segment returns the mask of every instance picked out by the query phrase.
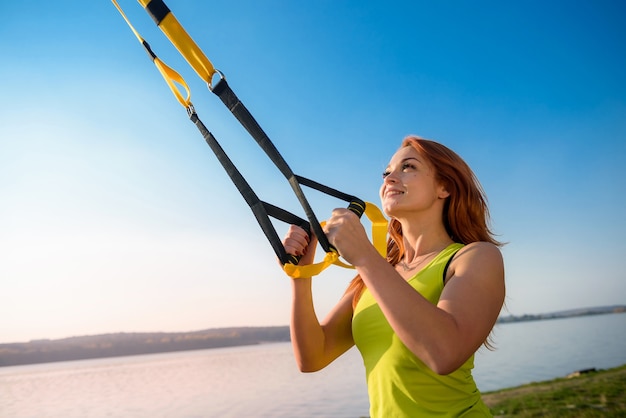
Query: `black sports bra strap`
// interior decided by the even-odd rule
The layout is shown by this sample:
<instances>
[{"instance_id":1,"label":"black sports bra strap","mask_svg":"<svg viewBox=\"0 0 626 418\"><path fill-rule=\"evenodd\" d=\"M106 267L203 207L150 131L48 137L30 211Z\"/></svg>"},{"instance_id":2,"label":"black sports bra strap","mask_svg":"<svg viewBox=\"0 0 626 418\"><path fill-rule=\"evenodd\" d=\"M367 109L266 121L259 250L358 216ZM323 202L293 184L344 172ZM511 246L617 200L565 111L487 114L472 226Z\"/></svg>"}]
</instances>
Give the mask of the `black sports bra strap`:
<instances>
[{"instance_id":1,"label":"black sports bra strap","mask_svg":"<svg viewBox=\"0 0 626 418\"><path fill-rule=\"evenodd\" d=\"M443 271L443 282L445 286L446 277L448 268L451 263L452 260L458 251L458 250L451 255L446 264Z\"/></svg>"}]
</instances>

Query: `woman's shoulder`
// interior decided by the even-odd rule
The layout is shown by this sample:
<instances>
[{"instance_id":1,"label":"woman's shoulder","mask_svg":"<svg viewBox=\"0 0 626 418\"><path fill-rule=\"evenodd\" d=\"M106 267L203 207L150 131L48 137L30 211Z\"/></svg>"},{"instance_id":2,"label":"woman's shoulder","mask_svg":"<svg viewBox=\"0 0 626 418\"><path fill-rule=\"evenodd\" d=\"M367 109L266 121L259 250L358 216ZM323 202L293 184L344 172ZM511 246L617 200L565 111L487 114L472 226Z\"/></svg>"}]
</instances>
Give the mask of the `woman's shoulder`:
<instances>
[{"instance_id":1,"label":"woman's shoulder","mask_svg":"<svg viewBox=\"0 0 626 418\"><path fill-rule=\"evenodd\" d=\"M452 271L468 270L491 268L499 269L503 264L503 259L502 254L498 246L492 243L483 241L478 241L467 244L460 248L451 261L450 267Z\"/></svg>"},{"instance_id":2,"label":"woman's shoulder","mask_svg":"<svg viewBox=\"0 0 626 418\"><path fill-rule=\"evenodd\" d=\"M484 254L486 255L490 254L497 255L501 255L500 249L497 245L490 242L482 241L478 241L463 245L463 247L459 249L458 254L460 255L466 253L474 255L480 255Z\"/></svg>"}]
</instances>

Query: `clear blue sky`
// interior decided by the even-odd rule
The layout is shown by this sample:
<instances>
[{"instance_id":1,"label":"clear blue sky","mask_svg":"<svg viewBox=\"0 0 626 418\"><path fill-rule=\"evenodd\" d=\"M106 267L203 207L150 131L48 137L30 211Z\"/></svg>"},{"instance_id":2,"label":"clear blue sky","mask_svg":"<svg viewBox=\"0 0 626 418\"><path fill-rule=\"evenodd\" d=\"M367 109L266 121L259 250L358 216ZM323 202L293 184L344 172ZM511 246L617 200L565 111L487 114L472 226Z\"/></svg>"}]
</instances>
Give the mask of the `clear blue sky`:
<instances>
[{"instance_id":1,"label":"clear blue sky","mask_svg":"<svg viewBox=\"0 0 626 418\"><path fill-rule=\"evenodd\" d=\"M416 134L442 142L457 151L473 167L488 194L494 228L505 246L509 314L538 313L579 307L626 303L626 279L623 268L626 228L626 26L626 7L622 1L321 1L167 1L169 7L246 104L295 172L377 204L381 172L405 135ZM0 5L0 279L0 343L110 332L199 330L209 327L287 325L291 290L252 214L110 1L104 1L4 2ZM288 184L214 94L210 93L136 1L120 2L133 23L163 60L180 72L190 85L195 108L263 200L298 210ZM322 317L342 294L353 272L333 266L314 280L319 313ZM308 195L321 220L333 206L345 206L312 193Z\"/></svg>"}]
</instances>

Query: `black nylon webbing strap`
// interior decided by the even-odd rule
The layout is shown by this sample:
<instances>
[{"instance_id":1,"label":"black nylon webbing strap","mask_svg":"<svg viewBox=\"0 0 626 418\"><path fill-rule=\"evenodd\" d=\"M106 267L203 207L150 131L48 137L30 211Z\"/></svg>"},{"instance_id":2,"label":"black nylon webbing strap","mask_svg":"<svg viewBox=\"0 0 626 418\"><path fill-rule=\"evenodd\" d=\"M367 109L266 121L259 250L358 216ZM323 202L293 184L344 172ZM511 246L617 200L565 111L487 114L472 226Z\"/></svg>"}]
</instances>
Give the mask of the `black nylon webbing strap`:
<instances>
[{"instance_id":1,"label":"black nylon webbing strap","mask_svg":"<svg viewBox=\"0 0 626 418\"><path fill-rule=\"evenodd\" d=\"M320 244L324 251L329 252L333 250L301 188L298 178L293 172L269 138L248 110L238 98L227 83L226 79L222 78L213 88L212 90L220 99L250 134L282 173L287 178L303 209ZM360 216L363 212L361 211L356 213ZM366 207L363 202L363 209Z\"/></svg>"},{"instance_id":2,"label":"black nylon webbing strap","mask_svg":"<svg viewBox=\"0 0 626 418\"><path fill-rule=\"evenodd\" d=\"M359 216L361 216L365 209L365 203L360 199L352 195L350 195L309 179L303 177L295 174L295 177L300 184L312 188L329 195L345 201L350 203L348 208L354 212Z\"/></svg>"},{"instance_id":3,"label":"black nylon webbing strap","mask_svg":"<svg viewBox=\"0 0 626 418\"><path fill-rule=\"evenodd\" d=\"M247 109L229 86L225 78L221 78L212 90L222 101L257 142L288 180L294 174L269 138Z\"/></svg>"},{"instance_id":4,"label":"black nylon webbing strap","mask_svg":"<svg viewBox=\"0 0 626 418\"><path fill-rule=\"evenodd\" d=\"M289 262L297 264L298 258L292 255L286 253L282 242L269 218L270 216L278 220L291 224L300 226L306 231L310 231L310 224L305 220L283 209L260 200L256 194L232 162L216 139L199 118L192 106L187 109L191 120L196 126L243 197L249 206L277 256L283 265Z\"/></svg>"},{"instance_id":5,"label":"black nylon webbing strap","mask_svg":"<svg viewBox=\"0 0 626 418\"><path fill-rule=\"evenodd\" d=\"M302 177L295 175L262 129L246 108L230 88L220 72L215 70L212 64L185 31L162 0L139 0L152 18L203 80L207 81L209 87L221 100L251 135L289 182L306 215L309 222L280 208L260 200L226 154L215 138L198 117L190 101L190 90L181 76L158 59L148 44L133 27L115 0L112 0L119 11L145 49L181 105L186 108L190 119L196 126L251 209L279 259L284 264L298 264L299 257L286 254L284 247L273 226L269 217L302 227L307 232L312 230L327 255L336 258L338 254L330 244L302 190L301 185L307 186L327 194L349 202L348 208L360 217L366 211L366 205L362 200ZM217 71L222 78L213 88L211 79ZM186 99L177 85L183 86L187 94Z\"/></svg>"}]
</instances>

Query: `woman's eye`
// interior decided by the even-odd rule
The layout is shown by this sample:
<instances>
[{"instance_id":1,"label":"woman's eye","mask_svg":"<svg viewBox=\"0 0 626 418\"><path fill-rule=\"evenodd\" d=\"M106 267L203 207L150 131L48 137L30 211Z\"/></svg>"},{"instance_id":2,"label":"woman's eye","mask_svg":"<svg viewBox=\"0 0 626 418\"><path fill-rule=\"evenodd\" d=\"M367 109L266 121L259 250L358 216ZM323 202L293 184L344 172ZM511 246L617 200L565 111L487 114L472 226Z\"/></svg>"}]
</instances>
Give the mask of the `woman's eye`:
<instances>
[{"instance_id":1,"label":"woman's eye","mask_svg":"<svg viewBox=\"0 0 626 418\"><path fill-rule=\"evenodd\" d=\"M402 165L402 169L404 170L409 169L415 169L415 165L414 165L411 163L405 163Z\"/></svg>"},{"instance_id":2,"label":"woman's eye","mask_svg":"<svg viewBox=\"0 0 626 418\"><path fill-rule=\"evenodd\" d=\"M386 178L388 175L389 177L390 171L384 171L382 174L382 178Z\"/></svg>"}]
</instances>

